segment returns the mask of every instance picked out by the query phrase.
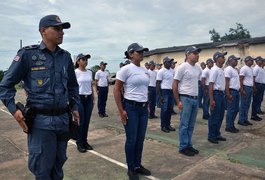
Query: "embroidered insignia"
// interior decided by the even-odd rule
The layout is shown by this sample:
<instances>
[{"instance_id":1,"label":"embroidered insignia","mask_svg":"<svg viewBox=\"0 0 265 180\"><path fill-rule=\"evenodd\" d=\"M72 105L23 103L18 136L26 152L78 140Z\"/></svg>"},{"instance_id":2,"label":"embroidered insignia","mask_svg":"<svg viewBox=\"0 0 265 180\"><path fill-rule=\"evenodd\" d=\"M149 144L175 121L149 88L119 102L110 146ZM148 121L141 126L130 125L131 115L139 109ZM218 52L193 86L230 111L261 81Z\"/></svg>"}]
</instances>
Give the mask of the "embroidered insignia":
<instances>
[{"instance_id":1,"label":"embroidered insignia","mask_svg":"<svg viewBox=\"0 0 265 180\"><path fill-rule=\"evenodd\" d=\"M32 57L32 60L36 60L37 58L36 54L35 56L34 54Z\"/></svg>"},{"instance_id":2,"label":"embroidered insignia","mask_svg":"<svg viewBox=\"0 0 265 180\"><path fill-rule=\"evenodd\" d=\"M55 18L57 22L59 22L60 24L61 21L59 17L57 15L56 18Z\"/></svg>"},{"instance_id":3,"label":"embroidered insignia","mask_svg":"<svg viewBox=\"0 0 265 180\"><path fill-rule=\"evenodd\" d=\"M46 60L46 58L44 54L40 54L39 57L40 60Z\"/></svg>"},{"instance_id":4,"label":"embroidered insignia","mask_svg":"<svg viewBox=\"0 0 265 180\"><path fill-rule=\"evenodd\" d=\"M38 79L37 82L38 85L42 85L43 84L43 80L42 79Z\"/></svg>"},{"instance_id":5,"label":"embroidered insignia","mask_svg":"<svg viewBox=\"0 0 265 180\"><path fill-rule=\"evenodd\" d=\"M20 60L20 56L16 55L13 60L15 61L19 61Z\"/></svg>"}]
</instances>

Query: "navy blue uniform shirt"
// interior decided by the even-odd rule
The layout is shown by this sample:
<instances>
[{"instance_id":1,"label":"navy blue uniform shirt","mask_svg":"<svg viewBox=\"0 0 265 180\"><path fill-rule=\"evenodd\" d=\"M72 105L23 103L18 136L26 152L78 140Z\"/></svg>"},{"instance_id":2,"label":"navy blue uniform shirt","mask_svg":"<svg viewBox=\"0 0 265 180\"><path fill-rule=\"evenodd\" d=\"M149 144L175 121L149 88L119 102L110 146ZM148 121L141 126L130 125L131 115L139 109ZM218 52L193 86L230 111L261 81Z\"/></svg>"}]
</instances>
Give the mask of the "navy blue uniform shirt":
<instances>
[{"instance_id":1,"label":"navy blue uniform shirt","mask_svg":"<svg viewBox=\"0 0 265 180\"><path fill-rule=\"evenodd\" d=\"M70 101L73 105L72 110L78 110L79 96L79 90L70 53L62 49L58 45L54 52L52 52L46 48L45 44L43 42L39 45L36 45L25 47L19 50L10 67L9 68L0 84L0 98L12 115L16 112L15 100L14 100L16 89L13 87L23 79L24 84L24 88L27 93L27 105L42 109L65 108ZM68 114L64 114L59 116L51 116L37 115L34 127L45 129L65 129L68 122Z\"/></svg>"}]
</instances>

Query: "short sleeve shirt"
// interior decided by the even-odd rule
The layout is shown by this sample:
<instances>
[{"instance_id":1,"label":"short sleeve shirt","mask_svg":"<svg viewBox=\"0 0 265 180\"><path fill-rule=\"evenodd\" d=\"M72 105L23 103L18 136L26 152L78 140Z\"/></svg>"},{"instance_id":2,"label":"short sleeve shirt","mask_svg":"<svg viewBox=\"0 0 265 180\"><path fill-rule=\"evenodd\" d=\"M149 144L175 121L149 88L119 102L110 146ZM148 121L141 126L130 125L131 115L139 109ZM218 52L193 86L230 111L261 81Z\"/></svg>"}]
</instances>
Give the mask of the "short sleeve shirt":
<instances>
[{"instance_id":1,"label":"short sleeve shirt","mask_svg":"<svg viewBox=\"0 0 265 180\"><path fill-rule=\"evenodd\" d=\"M107 87L108 85L108 81L109 73L106 71L98 70L95 75L95 80L98 80L98 84L97 85L101 87Z\"/></svg>"},{"instance_id":2,"label":"short sleeve shirt","mask_svg":"<svg viewBox=\"0 0 265 180\"><path fill-rule=\"evenodd\" d=\"M234 68L231 66L229 66L224 69L225 77L230 79L229 84L229 88L237 90L241 89L240 88L240 84L238 71Z\"/></svg>"},{"instance_id":3,"label":"short sleeve shirt","mask_svg":"<svg viewBox=\"0 0 265 180\"><path fill-rule=\"evenodd\" d=\"M167 69L163 67L163 68L160 69L157 74L157 78L156 79L160 81L161 81L161 89L172 89L173 79L173 74L171 70L171 68Z\"/></svg>"},{"instance_id":4,"label":"short sleeve shirt","mask_svg":"<svg viewBox=\"0 0 265 180\"><path fill-rule=\"evenodd\" d=\"M205 78L205 83L208 87L209 83L209 74L210 70L207 66L202 72L201 78Z\"/></svg>"},{"instance_id":5,"label":"short sleeve shirt","mask_svg":"<svg viewBox=\"0 0 265 180\"><path fill-rule=\"evenodd\" d=\"M149 68L148 72L150 77L150 81L149 86L152 87L156 87L156 80L157 72L154 70L150 70Z\"/></svg>"},{"instance_id":6,"label":"short sleeve shirt","mask_svg":"<svg viewBox=\"0 0 265 180\"><path fill-rule=\"evenodd\" d=\"M177 72L174 77L174 79L179 81L179 84L178 88L179 94L184 94L192 96L198 96L198 81L200 78L201 74L201 70L199 66L195 64L196 65L192 65L187 62L183 63L178 67L178 68Z\"/></svg>"},{"instance_id":7,"label":"short sleeve shirt","mask_svg":"<svg viewBox=\"0 0 265 180\"><path fill-rule=\"evenodd\" d=\"M81 69L75 69L75 72L78 84L79 84L79 94L82 95L91 95L92 93L92 79L93 81L92 76L92 72L90 70L84 71L79 70Z\"/></svg>"},{"instance_id":8,"label":"short sleeve shirt","mask_svg":"<svg viewBox=\"0 0 265 180\"><path fill-rule=\"evenodd\" d=\"M224 71L216 65L212 67L209 74L209 83L212 82L214 83L214 90L224 91L225 89L225 78Z\"/></svg>"},{"instance_id":9,"label":"short sleeve shirt","mask_svg":"<svg viewBox=\"0 0 265 180\"><path fill-rule=\"evenodd\" d=\"M137 66L132 63L123 67L118 71L116 75L116 79L120 80L120 81L124 82L124 98L129 100L133 100L139 102L147 102L148 87L150 79L148 72L145 68Z\"/></svg>"},{"instance_id":10,"label":"short sleeve shirt","mask_svg":"<svg viewBox=\"0 0 265 180\"><path fill-rule=\"evenodd\" d=\"M253 86L253 72L252 68L247 66L248 65L244 65L240 70L240 74L238 75L243 76L244 76L243 85L248 86Z\"/></svg>"}]
</instances>

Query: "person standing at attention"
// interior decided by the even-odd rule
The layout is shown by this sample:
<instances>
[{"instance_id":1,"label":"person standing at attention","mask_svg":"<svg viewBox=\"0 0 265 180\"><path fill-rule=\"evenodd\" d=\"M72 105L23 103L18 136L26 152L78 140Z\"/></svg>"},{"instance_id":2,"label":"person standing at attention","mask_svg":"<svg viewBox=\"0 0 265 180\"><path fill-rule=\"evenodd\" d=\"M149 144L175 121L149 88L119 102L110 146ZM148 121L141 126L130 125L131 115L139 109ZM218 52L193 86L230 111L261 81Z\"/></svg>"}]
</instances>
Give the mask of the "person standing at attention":
<instances>
[{"instance_id":1,"label":"person standing at attention","mask_svg":"<svg viewBox=\"0 0 265 180\"><path fill-rule=\"evenodd\" d=\"M157 72L155 71L155 67L156 63L154 61L150 61L149 64L150 67L148 71L150 78L150 82L148 88L148 94L149 110L149 119L153 119L158 117L155 115L156 99L156 80Z\"/></svg>"},{"instance_id":2,"label":"person standing at attention","mask_svg":"<svg viewBox=\"0 0 265 180\"><path fill-rule=\"evenodd\" d=\"M161 122L161 130L166 133L168 133L171 131L175 131L176 129L171 126L171 119L173 108L174 102L174 98L172 89L173 79L173 75L171 69L171 65L174 60L173 58L166 57L163 59L164 67L158 71L157 76L156 86L159 99L161 106L161 116L160 114Z\"/></svg>"},{"instance_id":3,"label":"person standing at attention","mask_svg":"<svg viewBox=\"0 0 265 180\"><path fill-rule=\"evenodd\" d=\"M81 103L79 104L80 124L79 132L77 138L76 142L78 151L82 153L86 152L88 150L93 150L92 146L88 144L87 140L88 130L90 122L90 120L93 108L94 95L93 91L92 82L93 82L92 71L86 69L87 63L88 65L88 60L91 56L88 54L85 55L81 53L77 56L76 60L75 69L76 67L75 72L78 84L79 84L79 94Z\"/></svg>"},{"instance_id":4,"label":"person standing at attention","mask_svg":"<svg viewBox=\"0 0 265 180\"><path fill-rule=\"evenodd\" d=\"M66 153L67 151L69 124L70 120L69 109L73 115L74 120L79 124L79 119L78 106L79 102L78 86L70 53L65 50L60 48L58 44L62 44L64 33L63 29L70 29L70 23L61 21L58 15L48 15L41 18L39 25L39 31L43 41L38 45L27 46L19 50L12 63L2 80L0 84L0 98L4 104L23 130L24 132L28 133L27 137L28 147L28 168L34 174L35 179L42 180L62 180L64 176L63 170L63 166L67 159ZM34 111L35 119L31 130L25 122L25 118L20 110L16 106L14 97L16 93L15 85L19 83L22 79L24 83L24 88L27 94L26 106Z\"/></svg>"},{"instance_id":5,"label":"person standing at attention","mask_svg":"<svg viewBox=\"0 0 265 180\"><path fill-rule=\"evenodd\" d=\"M203 92L203 109L202 118L206 120L208 120L210 114L209 111L209 92L208 94L209 88L209 73L211 68L213 67L214 62L211 58L206 61L206 63L207 67L202 71L201 79L201 83Z\"/></svg>"},{"instance_id":6,"label":"person standing at attention","mask_svg":"<svg viewBox=\"0 0 265 180\"><path fill-rule=\"evenodd\" d=\"M228 132L234 133L238 133L239 131L236 127L235 129L234 122L236 117L239 111L239 92L240 86L239 75L237 69L235 69L238 63L238 61L240 58L234 56L234 55L230 55L232 56L229 56L227 61L229 66L228 66L224 69L225 77L226 82L225 87L227 103L226 123L226 128L224 129Z\"/></svg>"},{"instance_id":7,"label":"person standing at attention","mask_svg":"<svg viewBox=\"0 0 265 180\"><path fill-rule=\"evenodd\" d=\"M225 55L227 55L227 52L222 53L220 52L216 52L213 57L213 59L215 62L215 66L212 67L210 71L209 78L209 87L210 107L211 111L210 116L208 120L208 141L212 143L217 144L221 141L226 141L226 137L225 139L221 134L220 130L224 116L225 108L225 77L224 72L222 68L225 61Z\"/></svg>"},{"instance_id":8,"label":"person standing at attention","mask_svg":"<svg viewBox=\"0 0 265 180\"><path fill-rule=\"evenodd\" d=\"M148 51L148 48L144 48L144 47L137 43L133 43L128 46L127 50L125 53L126 57L131 60L130 64L123 67L117 73L114 89L114 95L115 101L119 110L122 123L124 125L126 136L125 148L126 160L128 168L127 174L130 180L138 180L139 178L138 173L146 176L151 175L150 171L142 166L142 159L143 143L144 143L148 120L148 87L150 79L148 72L144 67L140 67L140 62L143 61L144 53ZM121 100L121 94L123 91L124 88L124 101Z\"/></svg>"},{"instance_id":9,"label":"person standing at attention","mask_svg":"<svg viewBox=\"0 0 265 180\"><path fill-rule=\"evenodd\" d=\"M254 57L253 59L251 56L247 56L245 59L245 64L240 70L239 77L240 75L240 100L239 117L238 124L244 126L253 125L252 123L248 121L248 113L252 98L254 89L255 89L254 82L253 71L251 67L253 64Z\"/></svg>"},{"instance_id":10,"label":"person standing at attention","mask_svg":"<svg viewBox=\"0 0 265 180\"><path fill-rule=\"evenodd\" d=\"M98 111L99 117L103 118L108 116L106 113L106 104L108 96L109 86L108 80L109 74L106 70L105 71L107 63L102 61L100 63L100 69L96 72L95 77L95 87L98 97Z\"/></svg>"},{"instance_id":11,"label":"person standing at attention","mask_svg":"<svg viewBox=\"0 0 265 180\"><path fill-rule=\"evenodd\" d=\"M194 46L186 48L185 52L186 58L186 62L182 63L178 68L177 72L175 75L173 85L173 91L176 102L179 109L180 114L179 137L179 153L183 154L187 156L193 156L199 153L198 149L193 148L192 137L196 120L198 109L198 81L201 75L201 71L200 67L196 64L199 59L199 54L201 51L201 49Z\"/></svg>"}]
</instances>

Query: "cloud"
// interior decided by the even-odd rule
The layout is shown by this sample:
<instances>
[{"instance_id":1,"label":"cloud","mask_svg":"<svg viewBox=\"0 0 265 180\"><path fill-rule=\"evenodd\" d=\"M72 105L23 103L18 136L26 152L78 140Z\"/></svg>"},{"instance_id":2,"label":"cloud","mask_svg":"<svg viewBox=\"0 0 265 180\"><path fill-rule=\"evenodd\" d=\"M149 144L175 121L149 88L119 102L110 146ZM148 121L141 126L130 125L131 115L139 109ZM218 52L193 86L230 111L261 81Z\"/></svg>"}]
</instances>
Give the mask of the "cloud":
<instances>
[{"instance_id":1,"label":"cloud","mask_svg":"<svg viewBox=\"0 0 265 180\"><path fill-rule=\"evenodd\" d=\"M188 0L136 0L132 1L126 0L121 1L117 0L108 1L104 0L89 0L85 1L79 0L72 1L54 0L7 0L0 3L0 19L1 23L0 34L0 59L3 69L7 68L15 55L19 47L19 40L23 39L23 45L36 44L41 38L38 29L39 19L48 14L58 14L62 21L69 21L72 27L64 31L65 33L64 42L61 47L67 49L73 56L81 52L90 53L92 57L89 63L91 65L97 64L102 60L109 62L113 66L111 71L117 71L119 62L123 61L124 52L129 44L133 42L138 42L151 49L200 43L206 42L210 42L210 36L208 32L213 28L222 35L229 30L230 27L235 27L237 22L243 24L250 32L253 37L260 36L264 36L265 24L261 23L265 17L265 12L263 9L265 1L259 0L236 0L232 1L228 0L202 0L198 1Z\"/></svg>"}]
</instances>

